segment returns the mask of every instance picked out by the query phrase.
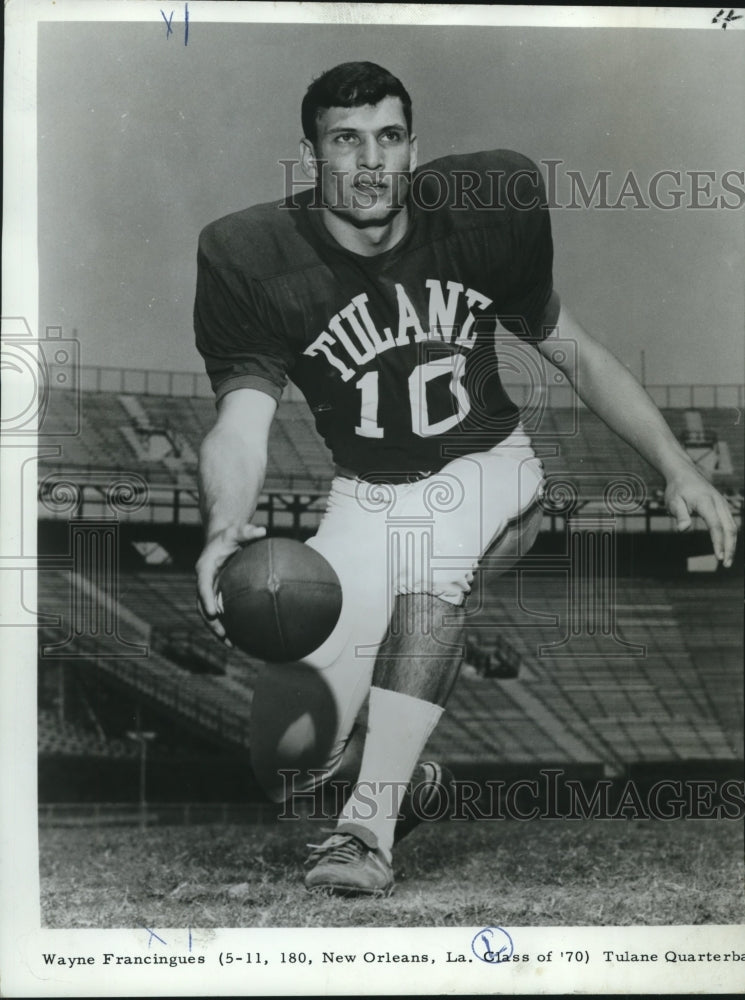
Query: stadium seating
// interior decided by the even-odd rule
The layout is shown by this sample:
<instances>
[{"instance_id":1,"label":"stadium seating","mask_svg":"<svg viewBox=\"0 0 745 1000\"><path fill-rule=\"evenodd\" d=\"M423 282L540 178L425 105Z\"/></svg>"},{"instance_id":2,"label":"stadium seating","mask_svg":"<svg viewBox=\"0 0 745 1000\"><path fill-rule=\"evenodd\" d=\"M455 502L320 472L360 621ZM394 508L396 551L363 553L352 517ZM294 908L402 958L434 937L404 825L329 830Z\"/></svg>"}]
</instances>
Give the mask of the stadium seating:
<instances>
[{"instance_id":1,"label":"stadium seating","mask_svg":"<svg viewBox=\"0 0 745 1000\"><path fill-rule=\"evenodd\" d=\"M452 761L565 762L602 764L610 768L663 760L733 760L742 758L741 645L738 581L718 575L688 580L619 580L615 601L615 633L609 636L602 628L570 636L567 574L529 569L495 581L486 569L482 608L471 613L465 666L443 721L433 735L430 752ZM224 676L207 676L188 670L165 654L169 635L207 635L194 607L193 575L160 569L120 574L119 591L123 636L152 647L148 657L110 660L103 656L106 635L75 635L67 651L87 656L106 681L133 695L150 699L201 734L238 748L251 742L246 724L258 662L232 650L224 659ZM82 482L120 469L138 473L155 489L183 491L178 502L196 518L196 454L202 437L215 419L212 398L91 391L82 392L82 432L76 435L76 395L70 391L50 391L62 455L40 460L41 478L54 470ZM600 495L609 478L632 473L640 477L650 496L663 484L656 472L585 409L563 406L546 408L531 430L548 474L575 480L585 499ZM316 432L307 405L290 390L272 427L265 492L281 507L322 499L333 472L331 460ZM706 439L726 442L733 471L714 480L742 502L745 446L735 407L697 409ZM62 570L45 570L39 577L39 610L65 614L70 602L70 574ZM132 435L172 427L188 446L180 453L151 458ZM45 715L39 730L46 747L93 746L79 733L56 731L54 721ZM684 406L663 410L674 433L682 440L687 429ZM46 643L59 642L71 624L65 620L62 630L45 630ZM168 521L174 509L165 498L157 519ZM156 629L165 642L150 643L151 629ZM147 507L131 517L155 519Z\"/></svg>"},{"instance_id":2,"label":"stadium seating","mask_svg":"<svg viewBox=\"0 0 745 1000\"><path fill-rule=\"evenodd\" d=\"M642 646L640 656L597 633L565 647L555 645L567 635L567 583L557 574L523 574L518 593L516 573L491 585L478 625L477 642L485 646L502 625L521 658L520 679L491 682L475 676L461 681L454 692L445 723L434 732L431 752L460 751L466 760L472 753L471 741L480 742L484 753L490 752L507 761L548 759L582 762L600 761L609 766L669 760L736 760L742 757L741 653L742 640L737 579L700 583L620 580L617 586L616 635L623 641ZM531 624L525 612L537 612L555 619Z\"/></svg>"},{"instance_id":3,"label":"stadium seating","mask_svg":"<svg viewBox=\"0 0 745 1000\"><path fill-rule=\"evenodd\" d=\"M179 573L159 572L123 574L120 589L120 598L123 604L130 608L145 622L164 631L188 627L200 632L209 640L209 634L195 610L194 585L193 576ZM249 688L261 663L238 650L226 651L225 659L226 677L225 683L232 681ZM210 640L218 652L224 650L217 641Z\"/></svg>"},{"instance_id":4,"label":"stadium seating","mask_svg":"<svg viewBox=\"0 0 745 1000\"><path fill-rule=\"evenodd\" d=\"M568 635L567 581L563 573L514 573L495 581L486 569L483 606L470 618L466 664L441 725L435 730L429 752L455 762L492 759L514 763L539 762L601 763L611 767L664 760L735 760L741 756L742 709L740 699L732 695L740 686L742 636L738 621L737 580L680 581L618 580L616 599L616 637L581 634L569 649L555 645ZM153 650L145 660L99 661L99 668L131 688L168 706L200 731L216 733L242 747L251 741L246 725L250 707L252 683L260 664L234 649L226 658L225 677L189 673ZM122 633L141 642L150 627L204 629L195 610L192 575L162 571L122 575L119 599L128 612ZM517 679L484 677L470 665L477 651L492 649L497 641L506 642L520 668ZM41 610L67 606L68 574L55 571L41 577ZM96 638L79 637L80 651L95 657ZM143 623L139 635L131 636L132 621ZM59 639L60 632L46 633L48 639Z\"/></svg>"},{"instance_id":5,"label":"stadium seating","mask_svg":"<svg viewBox=\"0 0 745 1000\"><path fill-rule=\"evenodd\" d=\"M149 648L146 656L128 656L126 646L117 647L111 636L116 628L71 629L69 620L64 620L61 629L44 626L40 631L46 658L53 661L60 656L78 662L85 660L115 683L144 698L150 699L163 709L186 721L199 732L233 746L248 746L246 721L251 704L251 688L230 677L216 677L188 672L166 657ZM82 594L86 601L107 606L105 614L92 611L91 618L116 623L117 617L125 619L120 625L125 641L146 644L149 637L150 626L129 609L113 615L106 595L97 595L88 590ZM41 611L48 607L58 613L68 607L74 583L66 571L50 570L41 574L39 580L39 603ZM195 615L192 590L190 614ZM59 646L67 631L68 640L64 646Z\"/></svg>"},{"instance_id":6,"label":"stadium seating","mask_svg":"<svg viewBox=\"0 0 745 1000\"><path fill-rule=\"evenodd\" d=\"M102 757L134 757L138 752L133 744L120 739L109 739L95 734L72 722L60 720L57 712L49 709L40 709L38 715L38 727L37 732L38 750L40 755Z\"/></svg>"},{"instance_id":7,"label":"stadium seating","mask_svg":"<svg viewBox=\"0 0 745 1000\"><path fill-rule=\"evenodd\" d=\"M212 399L139 395L136 404L146 414L153 428L174 428L187 445L182 458L151 459L136 450L125 430L133 427L133 419L119 394L106 392L85 392L82 396L82 433L76 437L60 438L61 458L41 458L42 469L114 469L136 471L152 483L195 485L196 455L202 438L214 421L215 409ZM660 476L627 445L609 431L603 422L585 409L547 408L533 426L535 445L549 474L574 477L586 495L602 492L601 482L615 475L634 473L653 491L663 485ZM279 493L323 493L333 474L332 460L316 431L308 406L294 395L281 403L271 434L265 491ZM707 433L726 443L734 466L731 474L716 477L717 484L726 489L741 490L745 471L745 444L736 424L737 412L732 408L698 410ZM74 424L74 394L53 390L55 419L62 432ZM667 409L663 413L679 439L685 434L685 409Z\"/></svg>"}]
</instances>

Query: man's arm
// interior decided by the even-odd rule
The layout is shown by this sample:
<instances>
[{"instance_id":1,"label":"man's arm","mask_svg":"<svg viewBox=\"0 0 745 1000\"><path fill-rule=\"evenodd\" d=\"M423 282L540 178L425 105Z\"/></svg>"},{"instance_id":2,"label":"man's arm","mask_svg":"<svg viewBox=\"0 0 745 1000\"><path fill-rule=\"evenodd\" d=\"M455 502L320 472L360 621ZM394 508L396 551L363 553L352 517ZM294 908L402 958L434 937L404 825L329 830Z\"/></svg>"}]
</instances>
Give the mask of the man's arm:
<instances>
[{"instance_id":1,"label":"man's arm","mask_svg":"<svg viewBox=\"0 0 745 1000\"><path fill-rule=\"evenodd\" d=\"M265 529L251 525L263 484L266 468L269 432L276 408L276 401L267 394L255 389L236 389L225 396L219 404L217 421L201 443L199 459L199 483L201 511L206 543L196 565L198 607L207 624L219 638L225 639L225 631L218 617L222 610L216 590L217 575L225 560L243 544L265 535Z\"/></svg>"},{"instance_id":2,"label":"man's arm","mask_svg":"<svg viewBox=\"0 0 745 1000\"><path fill-rule=\"evenodd\" d=\"M670 514L675 518L679 531L690 527L692 514L697 514L703 518L710 532L716 557L726 565L731 567L736 543L736 527L726 501L699 472L675 437L652 400L633 376L609 351L590 336L562 305L556 330L537 347L548 360L556 346L556 337L576 342L576 353L568 352L567 362L557 366L569 379L578 395L590 409L662 474L666 482L665 500Z\"/></svg>"}]
</instances>

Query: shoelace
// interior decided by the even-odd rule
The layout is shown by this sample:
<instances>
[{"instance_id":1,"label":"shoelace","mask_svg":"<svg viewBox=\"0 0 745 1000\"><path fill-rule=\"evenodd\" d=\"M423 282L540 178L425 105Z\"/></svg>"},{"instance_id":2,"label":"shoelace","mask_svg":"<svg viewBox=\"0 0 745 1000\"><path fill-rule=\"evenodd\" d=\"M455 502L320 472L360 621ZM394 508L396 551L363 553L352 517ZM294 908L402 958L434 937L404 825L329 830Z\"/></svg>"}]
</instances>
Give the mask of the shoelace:
<instances>
[{"instance_id":1,"label":"shoelace","mask_svg":"<svg viewBox=\"0 0 745 1000\"><path fill-rule=\"evenodd\" d=\"M334 834L320 845L310 844L306 845L312 852L305 864L310 864L319 860L323 857L327 860L335 862L348 863L358 861L367 851L366 846L359 840L351 834Z\"/></svg>"}]
</instances>

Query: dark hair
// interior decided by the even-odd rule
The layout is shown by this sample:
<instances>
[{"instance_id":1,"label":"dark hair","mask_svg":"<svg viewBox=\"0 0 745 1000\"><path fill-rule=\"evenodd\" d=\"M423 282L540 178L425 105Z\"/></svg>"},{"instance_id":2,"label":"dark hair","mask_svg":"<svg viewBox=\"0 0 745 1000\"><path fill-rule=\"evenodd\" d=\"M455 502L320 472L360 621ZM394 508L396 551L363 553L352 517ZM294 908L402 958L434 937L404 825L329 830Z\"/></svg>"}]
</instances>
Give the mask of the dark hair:
<instances>
[{"instance_id":1,"label":"dark hair","mask_svg":"<svg viewBox=\"0 0 745 1000\"><path fill-rule=\"evenodd\" d=\"M317 120L319 111L335 107L357 107L365 105L375 105L388 96L399 97L402 103L407 128L411 133L412 123L411 98L401 81L379 65L367 61L342 63L325 72L311 83L304 97L301 108L301 117L304 136L314 144L317 138Z\"/></svg>"}]
</instances>

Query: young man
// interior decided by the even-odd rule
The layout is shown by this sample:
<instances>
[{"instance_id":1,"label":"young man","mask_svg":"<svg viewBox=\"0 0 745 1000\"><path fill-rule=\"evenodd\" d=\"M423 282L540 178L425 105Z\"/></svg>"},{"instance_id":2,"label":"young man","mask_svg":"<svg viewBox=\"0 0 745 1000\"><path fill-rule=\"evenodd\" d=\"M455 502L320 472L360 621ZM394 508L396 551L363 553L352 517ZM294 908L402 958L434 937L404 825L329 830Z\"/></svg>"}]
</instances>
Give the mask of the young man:
<instances>
[{"instance_id":1,"label":"young man","mask_svg":"<svg viewBox=\"0 0 745 1000\"><path fill-rule=\"evenodd\" d=\"M343 892L387 893L393 885L391 854L397 814L420 754L442 711L462 660L463 603L480 558L489 549L504 570L531 546L540 525L541 466L499 381L494 339L497 320L561 368L585 403L665 476L667 506L682 530L696 513L707 522L718 559L731 565L736 531L726 503L693 466L647 395L622 365L572 318L552 287L552 235L540 176L532 163L516 153L500 151L442 158L418 172L409 96L400 80L372 63L344 63L311 84L302 106L301 163L314 188L284 203L257 206L216 221L201 233L195 319L197 341L217 396L218 416L200 451L200 482L207 543L197 565L200 610L216 634L224 638L216 582L220 567L237 548L264 534L252 521L263 485L270 425L287 376L303 391L337 465L326 514L311 544L329 560L343 582L344 606L335 632L305 662L268 669L257 684L252 717L252 763L268 794L278 801L352 765L359 741L351 735L359 708L369 698L368 721L355 787L339 815L336 832L313 852L306 885ZM575 352L557 350L559 333L576 344Z\"/></svg>"}]
</instances>

